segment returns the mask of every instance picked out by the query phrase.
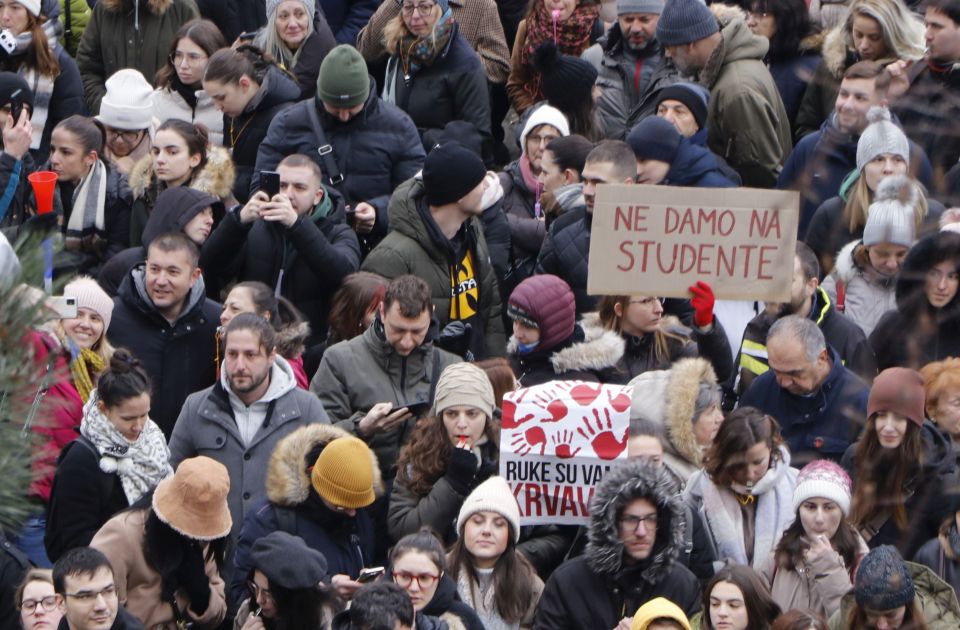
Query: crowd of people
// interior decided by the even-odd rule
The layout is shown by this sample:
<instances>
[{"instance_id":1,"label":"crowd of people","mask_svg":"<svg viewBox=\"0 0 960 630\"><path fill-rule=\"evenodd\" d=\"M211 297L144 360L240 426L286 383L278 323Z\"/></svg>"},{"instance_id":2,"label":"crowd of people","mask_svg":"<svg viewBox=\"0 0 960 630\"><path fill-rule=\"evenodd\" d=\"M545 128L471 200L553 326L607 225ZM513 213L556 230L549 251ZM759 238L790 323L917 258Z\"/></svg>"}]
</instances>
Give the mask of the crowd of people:
<instances>
[{"instance_id":1,"label":"crowd of people","mask_svg":"<svg viewBox=\"0 0 960 630\"><path fill-rule=\"evenodd\" d=\"M46 264L62 301L25 285L45 319L24 337L41 385L31 393L32 471L28 517L19 530L0 532L0 627L34 630L214 629L685 630L960 629L960 0L730 0L498 0L0 0L0 283L19 277L18 247L47 238L57 252ZM723 300L703 277L681 297L590 294L588 265L597 188L607 184L795 190L800 194L797 241L788 301ZM514 491L499 473L502 406L507 392L556 381L583 381L631 387L626 455L595 485L585 526L524 523ZM51 212L31 180L45 170L56 174Z\"/></svg>"}]
</instances>

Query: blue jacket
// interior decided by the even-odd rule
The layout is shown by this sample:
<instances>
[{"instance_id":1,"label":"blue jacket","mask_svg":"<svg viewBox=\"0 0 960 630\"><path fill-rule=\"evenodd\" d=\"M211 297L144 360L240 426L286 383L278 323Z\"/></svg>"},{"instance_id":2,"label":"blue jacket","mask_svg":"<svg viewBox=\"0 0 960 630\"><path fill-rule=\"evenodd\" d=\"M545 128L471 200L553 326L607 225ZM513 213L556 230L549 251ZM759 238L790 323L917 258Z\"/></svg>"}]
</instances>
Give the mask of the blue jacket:
<instances>
[{"instance_id":1,"label":"blue jacket","mask_svg":"<svg viewBox=\"0 0 960 630\"><path fill-rule=\"evenodd\" d=\"M322 11L323 15L334 34L338 44L348 44L355 47L361 29L365 26L380 4L379 0L320 0L318 8Z\"/></svg>"},{"instance_id":2,"label":"blue jacket","mask_svg":"<svg viewBox=\"0 0 960 630\"><path fill-rule=\"evenodd\" d=\"M793 466L801 467L814 459L824 458L839 462L845 451L858 437L859 430L865 420L869 388L861 379L843 365L835 350L828 346L829 357L833 363L829 375L816 394L810 397L794 395L777 384L773 370L769 370L755 379L740 400L740 406L752 406L776 418L793 457Z\"/></svg>"},{"instance_id":3,"label":"blue jacket","mask_svg":"<svg viewBox=\"0 0 960 630\"><path fill-rule=\"evenodd\" d=\"M677 154L663 184L677 186L716 188L736 187L738 183L730 180L721 169L716 156L708 149L684 138L679 147Z\"/></svg>"}]
</instances>

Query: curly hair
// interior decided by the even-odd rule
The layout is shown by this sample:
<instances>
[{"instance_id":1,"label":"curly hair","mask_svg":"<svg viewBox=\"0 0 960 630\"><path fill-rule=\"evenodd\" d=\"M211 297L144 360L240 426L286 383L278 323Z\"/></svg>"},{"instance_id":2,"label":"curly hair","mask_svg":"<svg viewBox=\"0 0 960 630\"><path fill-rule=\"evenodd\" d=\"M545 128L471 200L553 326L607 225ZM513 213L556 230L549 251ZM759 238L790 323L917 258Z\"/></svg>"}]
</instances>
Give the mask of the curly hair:
<instances>
[{"instance_id":1,"label":"curly hair","mask_svg":"<svg viewBox=\"0 0 960 630\"><path fill-rule=\"evenodd\" d=\"M704 470L717 486L728 487L732 485L734 473L745 466L744 457L747 450L759 443L765 443L770 450L770 466L781 459L780 446L784 445L779 425L774 418L753 407L741 407L732 412L722 424L711 447L707 451L704 458Z\"/></svg>"}]
</instances>

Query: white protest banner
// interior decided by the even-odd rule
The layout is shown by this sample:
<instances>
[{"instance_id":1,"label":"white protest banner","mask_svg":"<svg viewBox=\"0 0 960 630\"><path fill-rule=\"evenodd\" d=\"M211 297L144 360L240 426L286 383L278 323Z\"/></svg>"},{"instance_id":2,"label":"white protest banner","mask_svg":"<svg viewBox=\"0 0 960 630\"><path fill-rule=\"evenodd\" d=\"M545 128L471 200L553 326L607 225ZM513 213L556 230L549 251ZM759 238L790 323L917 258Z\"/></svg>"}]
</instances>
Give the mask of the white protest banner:
<instances>
[{"instance_id":1,"label":"white protest banner","mask_svg":"<svg viewBox=\"0 0 960 630\"><path fill-rule=\"evenodd\" d=\"M589 503L597 484L616 459L625 461L632 387L570 381L554 381L508 393L503 399L500 444L500 473L511 487L520 507L521 525L546 524L585 525L589 519Z\"/></svg>"},{"instance_id":2,"label":"white protest banner","mask_svg":"<svg viewBox=\"0 0 960 630\"><path fill-rule=\"evenodd\" d=\"M589 258L588 291L591 295L642 295L664 297L690 297L686 288L701 280L708 282L718 298L784 302L789 300L794 266L799 200L798 192L741 188L715 189L636 185L602 185L598 187L593 214Z\"/></svg>"}]
</instances>

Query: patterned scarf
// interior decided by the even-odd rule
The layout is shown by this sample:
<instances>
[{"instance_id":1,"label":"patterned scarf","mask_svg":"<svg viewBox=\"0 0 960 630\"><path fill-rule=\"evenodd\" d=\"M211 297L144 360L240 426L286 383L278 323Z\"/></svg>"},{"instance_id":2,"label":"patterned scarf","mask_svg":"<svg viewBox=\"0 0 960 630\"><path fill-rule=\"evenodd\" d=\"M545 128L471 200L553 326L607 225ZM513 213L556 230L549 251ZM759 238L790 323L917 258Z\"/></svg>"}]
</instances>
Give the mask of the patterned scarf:
<instances>
[{"instance_id":1,"label":"patterned scarf","mask_svg":"<svg viewBox=\"0 0 960 630\"><path fill-rule=\"evenodd\" d=\"M34 105L31 116L32 134L30 149L39 149L45 128L54 89L55 77L43 75L21 64L18 74L27 82L34 94Z\"/></svg>"},{"instance_id":2,"label":"patterned scarf","mask_svg":"<svg viewBox=\"0 0 960 630\"><path fill-rule=\"evenodd\" d=\"M449 9L437 21L433 30L428 36L421 38L409 32L404 36L400 43L398 52L405 80L414 77L419 70L432 64L441 51L445 50L455 30L455 22Z\"/></svg>"},{"instance_id":3,"label":"patterned scarf","mask_svg":"<svg viewBox=\"0 0 960 630\"><path fill-rule=\"evenodd\" d=\"M579 57L590 45L590 39L596 22L599 18L599 4L585 5L580 3L571 15L564 21L554 25L551 12L547 10L544 2L537 2L534 11L526 17L526 38L521 53L521 64L531 66L534 53L541 44L553 40L561 53ZM533 73L534 78L524 86L525 90L539 101L540 89L540 73Z\"/></svg>"},{"instance_id":4,"label":"patterned scarf","mask_svg":"<svg viewBox=\"0 0 960 630\"><path fill-rule=\"evenodd\" d=\"M68 250L96 251L102 241L105 222L105 206L107 186L107 169L102 160L97 159L87 176L83 178L73 193L73 205L67 225L66 234L66 246Z\"/></svg>"},{"instance_id":5,"label":"patterned scarf","mask_svg":"<svg viewBox=\"0 0 960 630\"><path fill-rule=\"evenodd\" d=\"M88 402L91 393L94 388L93 375L103 372L106 366L104 359L91 349L78 349L69 365L74 385L84 403Z\"/></svg>"},{"instance_id":6,"label":"patterned scarf","mask_svg":"<svg viewBox=\"0 0 960 630\"><path fill-rule=\"evenodd\" d=\"M131 442L124 438L111 422L98 408L99 398L94 390L84 408L84 414L80 429L81 434L91 440L101 455L100 469L107 473L117 473L128 501L131 504L152 489L162 480L173 473L169 463L170 452L162 431L153 421L148 419L137 441Z\"/></svg>"}]
</instances>

